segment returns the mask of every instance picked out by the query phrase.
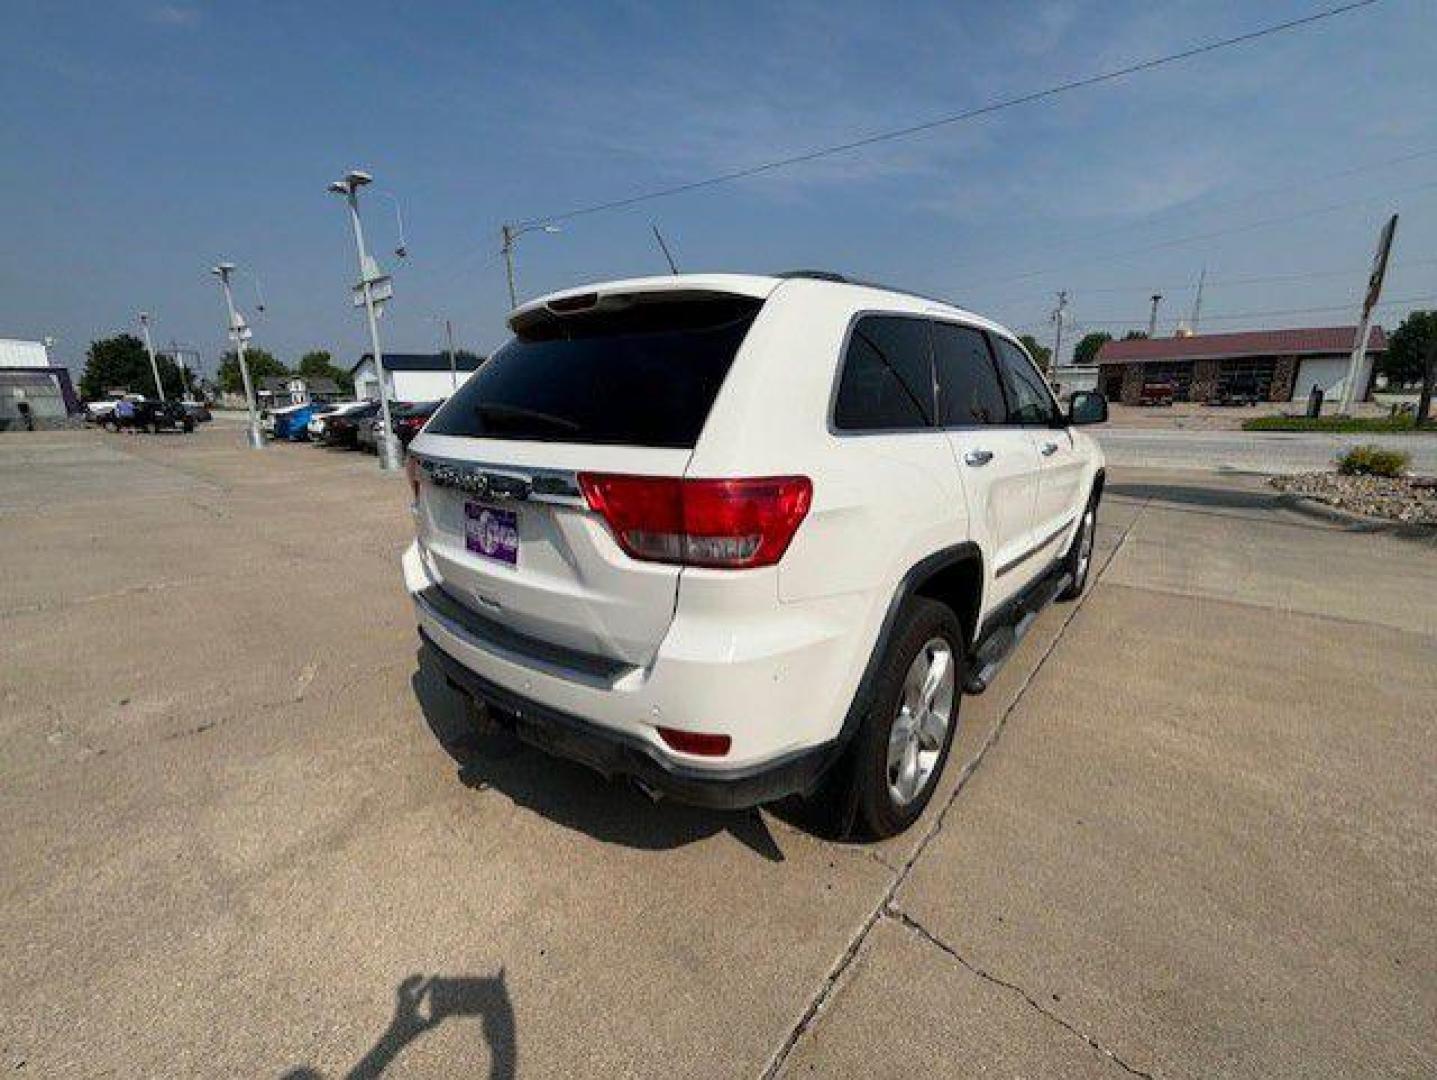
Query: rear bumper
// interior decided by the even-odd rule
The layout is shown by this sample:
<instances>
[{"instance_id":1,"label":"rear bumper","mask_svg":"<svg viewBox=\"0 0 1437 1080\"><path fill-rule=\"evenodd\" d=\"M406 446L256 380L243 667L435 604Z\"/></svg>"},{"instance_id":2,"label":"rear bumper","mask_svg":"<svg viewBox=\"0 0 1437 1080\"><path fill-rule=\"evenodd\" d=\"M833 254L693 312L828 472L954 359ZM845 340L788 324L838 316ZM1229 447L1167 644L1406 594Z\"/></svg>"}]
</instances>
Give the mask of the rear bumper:
<instances>
[{"instance_id":1,"label":"rear bumper","mask_svg":"<svg viewBox=\"0 0 1437 1080\"><path fill-rule=\"evenodd\" d=\"M848 661L833 622L779 607L737 629L728 621L693 612L677 615L654 659L641 667L570 652L486 623L442 592L417 544L410 547L401 561L422 638L433 648L453 684L506 714L518 714L518 735L559 755L578 760L609 776L624 776L680 801L715 807L752 806L809 790L840 751L840 730L854 691L840 684ZM725 758L701 757L672 749L658 733L659 724L678 729L730 735L733 747Z\"/></svg>"},{"instance_id":2,"label":"rear bumper","mask_svg":"<svg viewBox=\"0 0 1437 1080\"><path fill-rule=\"evenodd\" d=\"M839 751L837 743L795 753L765 764L730 771L700 770L664 758L644 741L553 708L508 690L470 670L434 643L421 627L420 634L426 654L442 669L451 686L500 712L496 719L524 741L554 755L583 764L610 779L630 779L649 792L691 805L726 810L749 808L811 791Z\"/></svg>"}]
</instances>

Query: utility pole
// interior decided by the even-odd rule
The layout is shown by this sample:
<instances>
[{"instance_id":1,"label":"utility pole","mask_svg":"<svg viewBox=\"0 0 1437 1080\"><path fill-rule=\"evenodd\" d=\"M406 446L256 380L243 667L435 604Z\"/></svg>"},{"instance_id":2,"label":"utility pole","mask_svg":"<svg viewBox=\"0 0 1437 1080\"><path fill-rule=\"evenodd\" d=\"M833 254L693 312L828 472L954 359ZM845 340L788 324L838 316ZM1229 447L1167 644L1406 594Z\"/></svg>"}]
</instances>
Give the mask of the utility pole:
<instances>
[{"instance_id":1,"label":"utility pole","mask_svg":"<svg viewBox=\"0 0 1437 1080\"><path fill-rule=\"evenodd\" d=\"M1346 416L1354 415L1357 404L1362 398L1367 379L1366 358L1370 333L1372 312L1380 298L1398 218L1398 214L1393 214L1382 230L1364 298L1344 389L1341 411Z\"/></svg>"},{"instance_id":2,"label":"utility pole","mask_svg":"<svg viewBox=\"0 0 1437 1080\"><path fill-rule=\"evenodd\" d=\"M538 231L550 234L560 233L561 228L553 224L535 224L515 226L504 223L501 227L501 251L505 260L510 306L511 310L518 306L515 280L514 261L514 247L518 238L526 233Z\"/></svg>"},{"instance_id":3,"label":"utility pole","mask_svg":"<svg viewBox=\"0 0 1437 1080\"><path fill-rule=\"evenodd\" d=\"M333 182L328 186L331 192L345 196L349 211L360 274L360 282L358 287L366 313L372 352L380 391L380 424L376 439L380 470L393 471L402 468L401 449L393 433L389 392L386 382L377 321L377 305L393 294L390 279L379 272L378 264L367 252L358 206L357 191L373 180L369 174L359 170L351 170L343 180ZM376 296L376 287L383 289L383 295Z\"/></svg>"},{"instance_id":4,"label":"utility pole","mask_svg":"<svg viewBox=\"0 0 1437 1080\"><path fill-rule=\"evenodd\" d=\"M513 261L513 251L515 236L515 232L511 226L504 223L501 227L501 251L505 260L508 290L511 310L517 307L517 299Z\"/></svg>"},{"instance_id":5,"label":"utility pole","mask_svg":"<svg viewBox=\"0 0 1437 1080\"><path fill-rule=\"evenodd\" d=\"M657 225L651 222L651 227L657 242L669 266L671 273L675 275L679 274L679 270L661 233Z\"/></svg>"},{"instance_id":6,"label":"utility pole","mask_svg":"<svg viewBox=\"0 0 1437 1080\"><path fill-rule=\"evenodd\" d=\"M1063 324L1068 301L1068 292L1064 290L1057 293L1057 305L1050 318L1055 323L1055 335L1053 351L1044 373L1050 375L1059 363L1063 332Z\"/></svg>"},{"instance_id":7,"label":"utility pole","mask_svg":"<svg viewBox=\"0 0 1437 1080\"><path fill-rule=\"evenodd\" d=\"M230 276L235 269L234 263L223 262L212 268L211 273L220 278L228 315L228 333L235 346L244 389L249 418L247 440L251 449L262 449L265 445L258 419L253 388L245 355L244 343L250 332L243 319L236 309L233 301Z\"/></svg>"},{"instance_id":8,"label":"utility pole","mask_svg":"<svg viewBox=\"0 0 1437 1080\"><path fill-rule=\"evenodd\" d=\"M1151 304L1150 317L1147 335L1149 339L1156 337L1156 333L1158 312L1159 305L1163 297L1161 293L1156 293L1151 296Z\"/></svg>"},{"instance_id":9,"label":"utility pole","mask_svg":"<svg viewBox=\"0 0 1437 1080\"><path fill-rule=\"evenodd\" d=\"M139 319L148 356L151 364L153 376L159 400L162 401L166 400L165 394L157 362L157 357L152 343L149 322L150 316L148 312L139 312Z\"/></svg>"},{"instance_id":10,"label":"utility pole","mask_svg":"<svg viewBox=\"0 0 1437 1080\"><path fill-rule=\"evenodd\" d=\"M448 354L451 376L451 393L457 390L457 369L451 320L447 318L444 320L445 326Z\"/></svg>"},{"instance_id":11,"label":"utility pole","mask_svg":"<svg viewBox=\"0 0 1437 1080\"><path fill-rule=\"evenodd\" d=\"M1415 421L1417 427L1424 427L1428 420L1434 385L1434 377L1437 377L1437 334L1434 334L1429 343L1425 359L1423 379Z\"/></svg>"}]
</instances>

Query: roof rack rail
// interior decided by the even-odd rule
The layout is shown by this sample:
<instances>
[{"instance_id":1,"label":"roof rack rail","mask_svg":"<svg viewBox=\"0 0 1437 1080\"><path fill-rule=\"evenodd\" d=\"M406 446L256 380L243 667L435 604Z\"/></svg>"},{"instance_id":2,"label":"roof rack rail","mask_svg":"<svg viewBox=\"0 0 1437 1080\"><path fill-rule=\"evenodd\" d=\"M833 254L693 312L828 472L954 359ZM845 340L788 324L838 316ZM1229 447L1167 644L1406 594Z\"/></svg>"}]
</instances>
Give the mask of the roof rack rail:
<instances>
[{"instance_id":1,"label":"roof rack rail","mask_svg":"<svg viewBox=\"0 0 1437 1080\"><path fill-rule=\"evenodd\" d=\"M779 272L773 275L778 278L785 279L804 279L817 280L838 283L854 283L844 275L830 271L815 269L798 269Z\"/></svg>"},{"instance_id":2,"label":"roof rack rail","mask_svg":"<svg viewBox=\"0 0 1437 1080\"><path fill-rule=\"evenodd\" d=\"M956 301L882 283L853 278L832 271L809 269L799 269L777 273L772 276L782 279L803 279L845 284L879 289L954 307L962 307Z\"/></svg>"}]
</instances>

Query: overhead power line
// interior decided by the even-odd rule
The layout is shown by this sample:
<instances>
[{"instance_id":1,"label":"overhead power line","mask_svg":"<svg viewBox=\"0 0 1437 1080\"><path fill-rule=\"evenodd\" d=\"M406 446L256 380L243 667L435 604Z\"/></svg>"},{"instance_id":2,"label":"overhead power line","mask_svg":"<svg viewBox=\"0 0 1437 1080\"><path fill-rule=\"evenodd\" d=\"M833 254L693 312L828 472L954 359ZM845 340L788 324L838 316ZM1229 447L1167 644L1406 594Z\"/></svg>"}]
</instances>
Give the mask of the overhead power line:
<instances>
[{"instance_id":1,"label":"overhead power line","mask_svg":"<svg viewBox=\"0 0 1437 1080\"><path fill-rule=\"evenodd\" d=\"M1437 155L1437 146L1387 159L1368 162L1361 165L1322 175L1305 174L1302 178L1251 191L1238 196L1204 204L1196 208L1180 204L1163 210L1143 220L1133 221L1098 231L1046 238L1043 247L1050 249L1091 243L1108 237L1151 227L1153 218L1177 210L1192 214L1205 215L1218 208L1245 204L1272 194L1308 189L1318 184L1376 170L1387 170L1394 166ZM992 274L1003 269L1004 263L986 265L984 280L971 286L976 290L992 284L1001 283L1058 271L1059 269L1022 271L996 278ZM1098 257L1108 258L1106 254Z\"/></svg>"},{"instance_id":2,"label":"overhead power line","mask_svg":"<svg viewBox=\"0 0 1437 1080\"><path fill-rule=\"evenodd\" d=\"M1057 266L1010 275L984 279L989 283L1004 283L1029 279L1069 270L1073 267L1138 255L1274 226L1372 203L1398 196L1418 193L1437 188L1437 180L1272 217L1265 218L1233 226L1164 240L1137 247L1099 253Z\"/></svg>"},{"instance_id":3,"label":"overhead power line","mask_svg":"<svg viewBox=\"0 0 1437 1080\"><path fill-rule=\"evenodd\" d=\"M934 119L877 133L845 143L831 145L787 157L628 197L575 208L560 213L531 218L519 223L519 227L563 221L618 209L743 179L967 121L1076 90L1116 80L1145 71L1303 27L1375 4L1379 0L1355 0L1298 18L1271 25L1239 35L1205 43L1183 50L1120 67Z\"/></svg>"}]
</instances>

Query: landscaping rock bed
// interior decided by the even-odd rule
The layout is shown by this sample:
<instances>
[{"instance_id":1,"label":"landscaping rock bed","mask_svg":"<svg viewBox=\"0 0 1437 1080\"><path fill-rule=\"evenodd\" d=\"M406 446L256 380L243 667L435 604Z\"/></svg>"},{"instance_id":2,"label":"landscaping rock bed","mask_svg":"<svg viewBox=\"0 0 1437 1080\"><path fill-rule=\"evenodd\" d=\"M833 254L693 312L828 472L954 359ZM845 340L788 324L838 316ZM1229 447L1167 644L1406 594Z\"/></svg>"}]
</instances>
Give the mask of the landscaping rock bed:
<instances>
[{"instance_id":1,"label":"landscaping rock bed","mask_svg":"<svg viewBox=\"0 0 1437 1080\"><path fill-rule=\"evenodd\" d=\"M1353 513L1413 524L1437 525L1437 478L1388 478L1366 475L1343 475L1335 473L1306 473L1273 477L1270 482L1281 491L1305 497Z\"/></svg>"}]
</instances>

